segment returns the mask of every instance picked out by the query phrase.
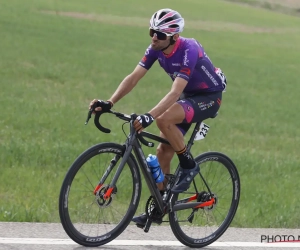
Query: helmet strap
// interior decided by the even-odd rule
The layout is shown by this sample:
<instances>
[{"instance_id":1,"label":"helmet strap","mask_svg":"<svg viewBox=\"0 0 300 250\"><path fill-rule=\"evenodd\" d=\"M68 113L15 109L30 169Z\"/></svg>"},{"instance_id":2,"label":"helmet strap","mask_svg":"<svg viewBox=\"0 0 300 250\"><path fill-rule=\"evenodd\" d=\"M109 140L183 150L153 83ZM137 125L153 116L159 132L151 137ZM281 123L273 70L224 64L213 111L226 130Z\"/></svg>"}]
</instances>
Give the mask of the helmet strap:
<instances>
[{"instance_id":1,"label":"helmet strap","mask_svg":"<svg viewBox=\"0 0 300 250\"><path fill-rule=\"evenodd\" d=\"M173 36L170 37L170 41L169 45L162 49L160 50L163 51L164 51L169 48L170 45L174 45L176 41L173 39Z\"/></svg>"}]
</instances>

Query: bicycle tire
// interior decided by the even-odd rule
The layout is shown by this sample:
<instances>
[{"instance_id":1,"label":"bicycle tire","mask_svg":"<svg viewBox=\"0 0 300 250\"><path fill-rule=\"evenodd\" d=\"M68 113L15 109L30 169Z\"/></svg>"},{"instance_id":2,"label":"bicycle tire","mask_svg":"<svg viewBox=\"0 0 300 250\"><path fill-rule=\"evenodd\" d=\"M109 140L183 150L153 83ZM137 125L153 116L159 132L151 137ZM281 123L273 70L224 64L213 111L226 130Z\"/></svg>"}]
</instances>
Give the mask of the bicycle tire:
<instances>
[{"instance_id":1,"label":"bicycle tire","mask_svg":"<svg viewBox=\"0 0 300 250\"><path fill-rule=\"evenodd\" d=\"M191 209L189 209L178 211L171 211L169 214L169 219L171 228L176 238L183 244L192 248L202 248L216 241L227 229L231 223L236 213L239 204L240 194L240 181L237 168L229 157L219 152L207 152L196 157L195 160L200 166L200 172L209 185L212 193L214 193L214 187L211 185L214 181L210 179L216 179L224 173L230 178L231 185L224 185L223 180L225 183L226 179L222 179L222 186L215 195L218 202L215 207L204 209L200 209L191 217L193 222L195 214L201 219L202 217L207 216L204 223L201 222L197 227L189 227L187 223L191 223L186 216L190 214ZM210 219L214 218L216 224L216 220L220 217L219 212L225 210L220 208L219 209L218 213L213 213L214 209L218 209L220 202L223 207L227 204L221 200L226 197L230 191L225 192L224 188L232 189L232 198L229 199L228 205L229 209L224 219L219 226L212 225L212 232L208 235L199 237L199 235L207 231ZM213 162L221 163L224 170L218 169L213 178L209 179L205 175L209 176L211 172L205 168L205 164ZM183 194L174 194L173 204L177 201L179 196L183 196L186 194L182 193ZM180 221L182 217L187 219L187 220ZM193 189L193 183L188 190ZM195 183L198 184L196 178L195 176ZM190 237L189 233L192 234L194 235ZM219 179L217 184L221 182ZM200 177L200 174L196 175ZM180 215L181 212L183 216ZM206 223L206 225L201 225ZM190 231L186 233L189 229ZM205 185L201 187L205 187Z\"/></svg>"},{"instance_id":2,"label":"bicycle tire","mask_svg":"<svg viewBox=\"0 0 300 250\"><path fill-rule=\"evenodd\" d=\"M104 199L96 198L93 187L97 186L101 176L100 172L105 172L107 168L99 168L94 167L99 161L99 165L106 165L101 156L106 157L110 165L112 157L120 157L119 162L122 157L125 146L113 143L101 143L88 149L79 156L70 167L63 181L59 198L59 211L61 223L66 233L72 240L81 245L89 247L95 247L106 244L114 239L124 231L130 222L137 209L139 203L141 192L141 181L140 172L136 161L132 153L124 167L116 184L117 190L114 196L119 199L118 193L123 200L117 201L113 198L108 205ZM129 189L133 191L129 197L128 201L123 197L127 195ZM118 168L118 163L111 167L113 173ZM127 213L123 214L118 211L124 208ZM77 182L79 188L84 189L78 193L77 186ZM108 174L108 179L114 177ZM88 233L83 232L86 228ZM111 213L117 211L116 215ZM87 181L83 180L87 176ZM90 204L89 199L93 200ZM117 220L120 216L120 221ZM84 203L86 199L88 202ZM127 202L129 204L122 204ZM98 175L96 179L95 175ZM80 211L81 207L83 211Z\"/></svg>"}]
</instances>

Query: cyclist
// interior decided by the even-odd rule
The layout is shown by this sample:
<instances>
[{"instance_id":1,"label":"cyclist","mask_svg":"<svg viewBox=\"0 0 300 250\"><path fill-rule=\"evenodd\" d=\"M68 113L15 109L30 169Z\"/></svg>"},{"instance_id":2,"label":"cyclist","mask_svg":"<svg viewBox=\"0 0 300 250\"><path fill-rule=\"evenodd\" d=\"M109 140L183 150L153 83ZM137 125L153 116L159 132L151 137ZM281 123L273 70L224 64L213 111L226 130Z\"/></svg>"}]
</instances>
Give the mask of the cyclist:
<instances>
[{"instance_id":1,"label":"cyclist","mask_svg":"<svg viewBox=\"0 0 300 250\"><path fill-rule=\"evenodd\" d=\"M179 193L187 190L195 175L200 171L199 167L187 152L184 140L184 136L190 127L192 123L202 121L212 116L218 111L221 104L222 94L226 87L226 78L221 69L215 67L202 46L198 41L192 38L186 38L179 35L184 29L184 20L180 14L176 11L171 9L160 9L151 16L149 31L151 39L151 43L146 50L144 55L132 73L126 76L112 96L106 101L94 99L90 104L89 109L96 103L96 111L102 110L106 111L111 109L113 105L132 90L140 80L157 60L161 66L171 78L173 82L171 89L159 103L147 113L138 116L134 123L135 129L139 132L146 128L155 120L160 131L160 135L168 140L171 145L159 144L157 148L157 155L159 162L164 174L170 174L170 163L176 151L180 165L176 182L172 188L172 192ZM147 216L144 214L133 218L133 221L143 226L147 220ZM161 182L157 187L162 191L164 187Z\"/></svg>"}]
</instances>

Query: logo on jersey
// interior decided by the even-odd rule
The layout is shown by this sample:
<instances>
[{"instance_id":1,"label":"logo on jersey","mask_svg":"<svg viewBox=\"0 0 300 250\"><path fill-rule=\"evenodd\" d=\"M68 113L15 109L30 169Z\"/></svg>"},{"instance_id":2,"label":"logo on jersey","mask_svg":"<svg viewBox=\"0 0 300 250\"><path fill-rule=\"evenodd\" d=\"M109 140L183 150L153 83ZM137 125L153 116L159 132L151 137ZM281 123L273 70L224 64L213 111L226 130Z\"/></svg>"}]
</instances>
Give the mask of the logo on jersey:
<instances>
[{"instance_id":1,"label":"logo on jersey","mask_svg":"<svg viewBox=\"0 0 300 250\"><path fill-rule=\"evenodd\" d=\"M172 66L181 66L181 63L172 63Z\"/></svg>"},{"instance_id":2,"label":"logo on jersey","mask_svg":"<svg viewBox=\"0 0 300 250\"><path fill-rule=\"evenodd\" d=\"M189 61L187 57L187 52L188 54L189 49L187 49L186 48L184 57L183 61L183 65L188 67L188 65Z\"/></svg>"},{"instance_id":3,"label":"logo on jersey","mask_svg":"<svg viewBox=\"0 0 300 250\"><path fill-rule=\"evenodd\" d=\"M147 57L145 56L142 58L142 62L145 63L147 59Z\"/></svg>"},{"instance_id":4,"label":"logo on jersey","mask_svg":"<svg viewBox=\"0 0 300 250\"><path fill-rule=\"evenodd\" d=\"M150 51L150 47L148 47L145 52L145 55L149 55Z\"/></svg>"},{"instance_id":5,"label":"logo on jersey","mask_svg":"<svg viewBox=\"0 0 300 250\"><path fill-rule=\"evenodd\" d=\"M180 74L181 73L185 74L189 76L191 72L192 71L188 68L183 68L180 70Z\"/></svg>"},{"instance_id":6,"label":"logo on jersey","mask_svg":"<svg viewBox=\"0 0 300 250\"><path fill-rule=\"evenodd\" d=\"M202 65L201 68L209 78L214 84L216 86L218 86L219 85L217 81L210 73L204 65Z\"/></svg>"}]
</instances>

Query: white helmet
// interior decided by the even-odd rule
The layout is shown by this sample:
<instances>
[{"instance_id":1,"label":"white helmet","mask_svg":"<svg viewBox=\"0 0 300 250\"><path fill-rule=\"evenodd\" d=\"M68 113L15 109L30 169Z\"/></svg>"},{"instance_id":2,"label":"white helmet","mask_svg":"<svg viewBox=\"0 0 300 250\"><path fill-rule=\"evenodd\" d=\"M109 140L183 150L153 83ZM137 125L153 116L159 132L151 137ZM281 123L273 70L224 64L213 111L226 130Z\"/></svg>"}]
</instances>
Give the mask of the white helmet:
<instances>
[{"instance_id":1,"label":"white helmet","mask_svg":"<svg viewBox=\"0 0 300 250\"><path fill-rule=\"evenodd\" d=\"M184 20L178 12L174 10L170 9L163 9L159 10L153 14L150 20L150 28L161 32L170 34L173 35L182 32L184 28Z\"/></svg>"}]
</instances>

